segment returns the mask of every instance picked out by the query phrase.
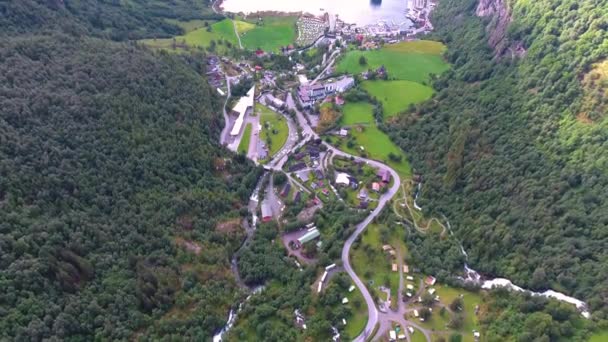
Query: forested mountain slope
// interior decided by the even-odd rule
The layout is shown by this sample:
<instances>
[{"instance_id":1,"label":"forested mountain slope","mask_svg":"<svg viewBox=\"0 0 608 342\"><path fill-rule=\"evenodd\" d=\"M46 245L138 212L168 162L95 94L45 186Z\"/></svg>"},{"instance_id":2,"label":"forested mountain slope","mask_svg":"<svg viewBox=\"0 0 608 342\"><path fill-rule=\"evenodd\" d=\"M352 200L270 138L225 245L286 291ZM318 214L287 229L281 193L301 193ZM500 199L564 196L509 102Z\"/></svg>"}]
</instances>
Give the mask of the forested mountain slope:
<instances>
[{"instance_id":1,"label":"forested mountain slope","mask_svg":"<svg viewBox=\"0 0 608 342\"><path fill-rule=\"evenodd\" d=\"M209 8L209 0L174 0L170 1L152 0L132 0L128 1L106 0L8 0L0 2L0 26L5 34L16 34L38 32L54 32L59 30L70 34L83 35L93 35L117 40L170 37L184 33L181 28L170 23L166 19L175 19L182 20L222 18Z\"/></svg>"},{"instance_id":2,"label":"forested mountain slope","mask_svg":"<svg viewBox=\"0 0 608 342\"><path fill-rule=\"evenodd\" d=\"M519 285L539 290L550 288L587 300L592 310L607 312L608 298L608 118L606 105L608 41L608 3L602 0L490 1L493 5L479 10L478 0L443 0L433 16L438 38L449 44L446 57L454 68L435 82L438 92L434 99L420 106L387 128L395 141L411 154L412 164L425 178L420 204L426 210L445 214L450 220L474 267L488 274L507 277ZM506 13L508 26L502 31L500 17ZM503 12L491 10L491 6L504 4ZM476 13L488 15L480 19Z\"/></svg>"},{"instance_id":3,"label":"forested mountain slope","mask_svg":"<svg viewBox=\"0 0 608 342\"><path fill-rule=\"evenodd\" d=\"M240 243L238 232L231 234L217 231L216 224L228 218L236 218L256 180L256 172L244 158L233 158L216 143L223 124L219 102L204 78L203 56L181 57L155 54L142 48L90 38L60 35L29 36L1 39L0 47L0 340L39 340L51 337L82 340L102 339L127 339L135 335L156 337L179 332L181 336L201 340L223 325L226 314L238 290L229 268L229 256ZM205 251L198 256L195 245Z\"/></svg>"}]
</instances>

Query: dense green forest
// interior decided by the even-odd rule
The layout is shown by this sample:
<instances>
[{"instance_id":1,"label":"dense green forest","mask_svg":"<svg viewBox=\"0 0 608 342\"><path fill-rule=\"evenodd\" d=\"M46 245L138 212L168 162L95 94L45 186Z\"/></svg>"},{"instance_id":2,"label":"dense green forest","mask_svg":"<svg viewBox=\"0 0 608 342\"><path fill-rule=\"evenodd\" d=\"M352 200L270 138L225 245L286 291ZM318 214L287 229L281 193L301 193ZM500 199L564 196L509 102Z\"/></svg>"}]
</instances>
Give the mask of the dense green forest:
<instances>
[{"instance_id":1,"label":"dense green forest","mask_svg":"<svg viewBox=\"0 0 608 342\"><path fill-rule=\"evenodd\" d=\"M226 315L233 302L242 295L230 270L230 257L243 240L242 231L238 228L246 201L260 173L250 162L219 147L217 143L222 126L221 103L205 80L205 55L174 56L153 52L131 44L110 42L99 38L123 39L126 32L149 35L166 28L156 27L155 10L161 11L163 17L180 16L180 4L194 6L192 1L178 1L169 14L152 2L130 1L133 11L147 9L134 16L130 9L122 13L116 1L25 1L1 2L0 28L9 35L0 38L0 311L0 340L41 340L50 338L71 340L152 339L174 335L201 341L225 324ZM102 27L90 14L100 15Z\"/></svg>"},{"instance_id":2,"label":"dense green forest","mask_svg":"<svg viewBox=\"0 0 608 342\"><path fill-rule=\"evenodd\" d=\"M443 41L450 47L445 56L454 68L433 82L438 92L433 99L412 109L397 122L384 127L401 147L410 154L412 164L425 179L419 204L427 211L446 215L450 220L457 236L469 253L469 264L486 274L508 277L516 284L538 290L551 288L586 300L598 318L606 318L608 305L608 161L606 152L608 137L608 117L603 97L606 87L606 63L602 63L608 56L608 3L601 0L506 1L511 20L500 48L493 49L487 41L498 33L495 17L476 17L477 0L444 0L433 14L435 38ZM443 258L462 258L442 241L441 246L419 250L420 259L437 258L433 253L444 250ZM461 263L446 262L432 265L433 270L459 271Z\"/></svg>"},{"instance_id":3,"label":"dense green forest","mask_svg":"<svg viewBox=\"0 0 608 342\"><path fill-rule=\"evenodd\" d=\"M185 33L180 27L169 22L165 19L185 20L200 19L219 19L223 16L214 13L209 6L209 0L174 0L170 1L154 0L132 0L128 1L106 0L9 0L0 2L0 26L5 34L16 34L36 32L47 32L61 31L74 35L93 35L114 40L119 40L149 38L167 38Z\"/></svg>"}]
</instances>

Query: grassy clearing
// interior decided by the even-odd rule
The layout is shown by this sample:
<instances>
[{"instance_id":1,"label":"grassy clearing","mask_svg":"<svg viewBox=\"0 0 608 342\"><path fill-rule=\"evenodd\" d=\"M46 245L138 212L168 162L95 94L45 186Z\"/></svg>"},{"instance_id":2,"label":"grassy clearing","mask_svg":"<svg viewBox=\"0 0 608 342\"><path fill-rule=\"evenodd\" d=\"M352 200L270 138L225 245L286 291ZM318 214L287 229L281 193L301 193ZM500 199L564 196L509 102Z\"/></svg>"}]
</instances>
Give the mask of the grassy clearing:
<instances>
[{"instance_id":1,"label":"grassy clearing","mask_svg":"<svg viewBox=\"0 0 608 342\"><path fill-rule=\"evenodd\" d=\"M389 79L402 80L407 80L422 83L428 83L430 79L430 74L439 74L445 71L449 68L440 55L436 53L437 47L425 48L421 48L419 42L405 42L400 44L390 45L379 50L365 51L354 50L347 53L337 66L337 72L344 72L354 74L358 74L371 68L375 69L383 65L386 67ZM359 65L359 59L363 55L367 60L367 65ZM421 53L418 51L432 51L435 53Z\"/></svg>"},{"instance_id":2,"label":"grassy clearing","mask_svg":"<svg viewBox=\"0 0 608 342\"><path fill-rule=\"evenodd\" d=\"M594 334L590 337L589 342L603 342L608 341L608 330L604 330Z\"/></svg>"},{"instance_id":3,"label":"grassy clearing","mask_svg":"<svg viewBox=\"0 0 608 342\"><path fill-rule=\"evenodd\" d=\"M257 25L244 21L238 20L234 20L234 25L236 25L236 28L239 35L241 35L257 27L255 26Z\"/></svg>"},{"instance_id":4,"label":"grassy clearing","mask_svg":"<svg viewBox=\"0 0 608 342\"><path fill-rule=\"evenodd\" d=\"M352 315L348 321L345 330L349 336L353 338L359 335L359 334L364 328L367 322L367 307L364 300L362 295L358 288L348 295L349 301L349 305L351 309ZM362 304L358 308L352 303L358 302Z\"/></svg>"},{"instance_id":5,"label":"grassy clearing","mask_svg":"<svg viewBox=\"0 0 608 342\"><path fill-rule=\"evenodd\" d=\"M170 23L178 26L182 28L187 33L195 30L201 28L205 27L206 23L209 23L206 25L211 25L217 21L213 20L205 20L197 19L186 21L181 21L173 19L166 19L166 21Z\"/></svg>"},{"instance_id":6,"label":"grassy clearing","mask_svg":"<svg viewBox=\"0 0 608 342\"><path fill-rule=\"evenodd\" d=\"M287 140L289 132L289 129L285 118L281 115L260 104L256 104L256 112L260 117L260 122L262 126L262 129L260 133L260 139L268 145L269 149L269 156L274 156L281 148Z\"/></svg>"},{"instance_id":7,"label":"grassy clearing","mask_svg":"<svg viewBox=\"0 0 608 342\"><path fill-rule=\"evenodd\" d=\"M366 103L349 103L344 106L342 124L364 121L372 124L360 125L362 126L355 125L350 131L350 139L353 143L346 143L347 139L343 139L338 142L337 147L353 155L366 156L370 158L386 162L402 176L407 177L411 176L411 168L404 153L394 144L386 134L376 127L373 123L373 107ZM396 156L401 157L401 162L395 161L388 159L391 153Z\"/></svg>"},{"instance_id":8,"label":"grassy clearing","mask_svg":"<svg viewBox=\"0 0 608 342\"><path fill-rule=\"evenodd\" d=\"M241 41L244 47L251 50L254 50L259 48L265 51L278 51L281 46L286 46L292 44L296 38L296 24L297 17L289 16L284 16L276 17L271 16L267 17L264 17L262 22L259 24L252 24L254 27L247 31L241 34Z\"/></svg>"},{"instance_id":9,"label":"grassy clearing","mask_svg":"<svg viewBox=\"0 0 608 342\"><path fill-rule=\"evenodd\" d=\"M482 299L479 294L462 289L450 287L450 286L440 284L434 287L437 291L437 295L440 296L440 301L446 305L448 305L456 298L462 294L464 303L464 323L462 327L458 332L463 335L463 341L473 341L474 339L472 334L472 330L480 331L481 329L478 318L475 314L475 307L482 304Z\"/></svg>"},{"instance_id":10,"label":"grassy clearing","mask_svg":"<svg viewBox=\"0 0 608 342\"><path fill-rule=\"evenodd\" d=\"M422 102L428 99L433 95L433 88L415 82L401 80L403 81L366 81L362 83L362 87L373 96L377 98L383 105L385 117L390 117L407 110L410 105Z\"/></svg>"},{"instance_id":11,"label":"grassy clearing","mask_svg":"<svg viewBox=\"0 0 608 342\"><path fill-rule=\"evenodd\" d=\"M197 28L181 36L176 36L175 38L161 39L147 39L140 41L151 47L173 51L174 40L179 50L185 45L191 48L195 48L199 47L204 48L210 46L212 41L218 42L220 40L228 41L232 44L237 44L237 41L232 22L229 18L212 24L210 24L211 30L208 32L206 27ZM216 49L221 53L227 49L225 45L221 45L217 44ZM196 24L184 24L184 29L188 32L187 26L191 28Z\"/></svg>"},{"instance_id":12,"label":"grassy clearing","mask_svg":"<svg viewBox=\"0 0 608 342\"><path fill-rule=\"evenodd\" d=\"M410 341L413 342L426 342L426 338L423 333L419 330L415 328L414 329L414 333L412 334L410 334Z\"/></svg>"},{"instance_id":13,"label":"grassy clearing","mask_svg":"<svg viewBox=\"0 0 608 342\"><path fill-rule=\"evenodd\" d=\"M407 178L411 176L411 168L404 154L390 139L387 135L375 126L370 126L366 127L362 127L351 130L351 135L356 139L356 144L351 149L346 145L341 148L354 155L360 155L364 152L373 159L385 161L402 176ZM389 154L391 153L402 158L400 162L389 160ZM360 146L364 146L364 151L361 151Z\"/></svg>"},{"instance_id":14,"label":"grassy clearing","mask_svg":"<svg viewBox=\"0 0 608 342\"><path fill-rule=\"evenodd\" d=\"M368 103L359 102L357 103L348 103L344 105L343 110L342 124L350 126L356 124L374 124L373 111L373 106Z\"/></svg>"},{"instance_id":15,"label":"grassy clearing","mask_svg":"<svg viewBox=\"0 0 608 342\"><path fill-rule=\"evenodd\" d=\"M248 154L247 153L249 149L252 131L252 127L251 123L248 123L245 128L243 135L238 147L238 153Z\"/></svg>"},{"instance_id":16,"label":"grassy clearing","mask_svg":"<svg viewBox=\"0 0 608 342\"><path fill-rule=\"evenodd\" d=\"M391 258L388 253L382 251L383 238L394 247L393 248L401 250L402 257L406 257L407 251L403 238L403 232L398 229L390 229L380 225L372 224L364 231L361 242L351 253L351 258L353 266L357 273L361 275L369 289L377 296L384 299L386 298L384 293L378 291L377 287L383 285L388 285L391 290L391 297L396 299L399 283L399 272L392 272L391 267L392 263L398 263L396 259Z\"/></svg>"},{"instance_id":17,"label":"grassy clearing","mask_svg":"<svg viewBox=\"0 0 608 342\"><path fill-rule=\"evenodd\" d=\"M389 51L395 51L405 53L416 53L429 54L440 55L447 50L445 45L440 42L425 40L419 40L415 41L409 41L386 45L384 48Z\"/></svg>"}]
</instances>

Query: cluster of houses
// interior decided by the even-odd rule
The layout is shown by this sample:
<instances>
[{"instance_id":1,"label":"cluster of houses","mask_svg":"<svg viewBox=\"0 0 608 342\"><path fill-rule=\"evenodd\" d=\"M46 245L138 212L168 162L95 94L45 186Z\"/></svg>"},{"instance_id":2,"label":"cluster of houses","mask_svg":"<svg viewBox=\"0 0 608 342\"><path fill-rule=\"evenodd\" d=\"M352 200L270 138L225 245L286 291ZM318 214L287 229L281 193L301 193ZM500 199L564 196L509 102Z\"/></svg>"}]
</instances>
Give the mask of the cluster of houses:
<instances>
[{"instance_id":1,"label":"cluster of houses","mask_svg":"<svg viewBox=\"0 0 608 342\"><path fill-rule=\"evenodd\" d=\"M350 187L354 190L357 190L359 188L359 184L358 180L354 177L344 172L337 172L336 175L335 182L336 186ZM391 175L388 170L380 169L377 174L379 181L372 182L371 186L371 190L375 192L379 193L383 187L389 184L391 180ZM367 209L369 202L369 193L368 189L364 185L359 191L357 197L359 200L359 209Z\"/></svg>"},{"instance_id":2,"label":"cluster of houses","mask_svg":"<svg viewBox=\"0 0 608 342\"><path fill-rule=\"evenodd\" d=\"M223 72L221 66L220 59L216 56L211 56L207 59L206 72L207 77L209 83L212 87L217 89L218 93L223 97L226 93L221 89L224 84L224 79Z\"/></svg>"},{"instance_id":3,"label":"cluster of houses","mask_svg":"<svg viewBox=\"0 0 608 342\"><path fill-rule=\"evenodd\" d=\"M280 192L280 196L284 198L287 197L290 193L292 187L290 183L288 181L283 187ZM300 190L296 191L294 196L293 197L293 202L295 203L299 203L301 199L302 195L302 191L298 191Z\"/></svg>"},{"instance_id":4,"label":"cluster of houses","mask_svg":"<svg viewBox=\"0 0 608 342\"><path fill-rule=\"evenodd\" d=\"M353 87L355 84L354 78L350 76L344 76L337 79L311 85L300 85L297 94L300 105L305 108L309 108L313 106L315 102L322 100L331 95L338 93L342 93Z\"/></svg>"}]
</instances>

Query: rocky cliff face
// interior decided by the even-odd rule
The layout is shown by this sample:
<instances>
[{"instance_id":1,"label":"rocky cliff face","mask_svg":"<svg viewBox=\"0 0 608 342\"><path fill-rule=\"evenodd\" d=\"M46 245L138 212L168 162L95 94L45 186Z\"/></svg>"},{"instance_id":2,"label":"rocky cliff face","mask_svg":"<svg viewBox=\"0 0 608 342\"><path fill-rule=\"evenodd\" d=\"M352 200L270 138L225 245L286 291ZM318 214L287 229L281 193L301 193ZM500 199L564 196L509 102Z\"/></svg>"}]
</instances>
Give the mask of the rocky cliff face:
<instances>
[{"instance_id":1,"label":"rocky cliff face","mask_svg":"<svg viewBox=\"0 0 608 342\"><path fill-rule=\"evenodd\" d=\"M506 36L508 27L511 21L511 15L507 4L507 0L479 0L479 1L476 11L476 15L480 17L490 17L492 18L486 29L489 34L489 44L495 51L497 56L509 55L513 56L521 56L526 53L520 42L510 42Z\"/></svg>"}]
</instances>

